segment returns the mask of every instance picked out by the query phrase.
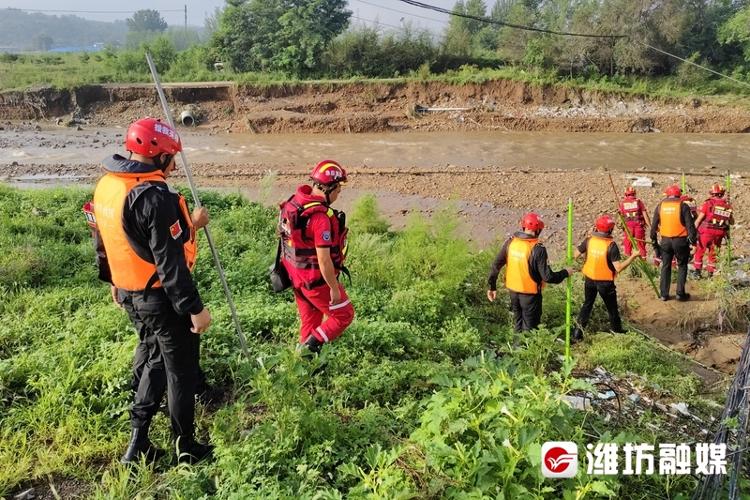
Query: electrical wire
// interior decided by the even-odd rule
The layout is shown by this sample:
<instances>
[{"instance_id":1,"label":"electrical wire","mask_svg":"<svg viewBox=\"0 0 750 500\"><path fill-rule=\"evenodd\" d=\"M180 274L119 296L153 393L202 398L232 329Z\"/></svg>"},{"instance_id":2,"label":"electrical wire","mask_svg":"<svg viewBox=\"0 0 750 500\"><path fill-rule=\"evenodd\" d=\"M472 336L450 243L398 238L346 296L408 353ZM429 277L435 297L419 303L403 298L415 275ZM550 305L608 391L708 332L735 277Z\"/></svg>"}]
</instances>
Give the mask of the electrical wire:
<instances>
[{"instance_id":1,"label":"electrical wire","mask_svg":"<svg viewBox=\"0 0 750 500\"><path fill-rule=\"evenodd\" d=\"M392 8L369 2L365 0L354 0L360 3L376 7L398 13L407 15L413 17L431 21L440 23L445 24L449 22L444 19L438 19L422 16L405 11Z\"/></svg>"},{"instance_id":2,"label":"electrical wire","mask_svg":"<svg viewBox=\"0 0 750 500\"><path fill-rule=\"evenodd\" d=\"M414 6L454 16L461 17L478 21L521 30L537 32L557 35L592 38L628 38L628 36L623 34L606 35L598 34L591 34L567 32L558 31L515 24L480 16L456 12L451 10L423 3L416 0L398 0L404 3Z\"/></svg>"},{"instance_id":3,"label":"electrical wire","mask_svg":"<svg viewBox=\"0 0 750 500\"><path fill-rule=\"evenodd\" d=\"M372 23L378 26L383 26L399 30L403 28L401 26L397 26L386 23L381 22L377 20L372 20L352 15L351 17L360 21Z\"/></svg>"},{"instance_id":4,"label":"electrical wire","mask_svg":"<svg viewBox=\"0 0 750 500\"><path fill-rule=\"evenodd\" d=\"M124 11L112 10L73 10L51 9L39 9L17 8L8 8L8 10L17 10L29 12L54 13L77 13L100 14L131 14L139 11L137 10ZM159 13L168 12L184 12L184 9L157 9Z\"/></svg>"},{"instance_id":5,"label":"electrical wire","mask_svg":"<svg viewBox=\"0 0 750 500\"><path fill-rule=\"evenodd\" d=\"M510 28L556 35L565 36L596 38L623 39L626 38L645 47L665 55L699 68L743 86L750 87L750 83L742 81L679 56L624 34L617 34L605 35L567 32L538 28L510 23L481 16L477 16L453 11L440 7L428 4L415 0L398 0L406 4L446 14Z\"/></svg>"}]
</instances>

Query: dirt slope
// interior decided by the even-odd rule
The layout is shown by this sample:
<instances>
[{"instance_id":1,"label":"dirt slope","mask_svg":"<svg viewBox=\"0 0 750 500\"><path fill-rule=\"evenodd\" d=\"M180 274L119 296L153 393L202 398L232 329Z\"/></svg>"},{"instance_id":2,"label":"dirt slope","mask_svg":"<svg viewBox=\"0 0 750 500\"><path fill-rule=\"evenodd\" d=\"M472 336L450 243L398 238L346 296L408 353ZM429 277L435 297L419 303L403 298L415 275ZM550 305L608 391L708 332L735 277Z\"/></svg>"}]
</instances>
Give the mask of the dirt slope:
<instances>
[{"instance_id":1,"label":"dirt slope","mask_svg":"<svg viewBox=\"0 0 750 500\"><path fill-rule=\"evenodd\" d=\"M211 123L224 130L264 133L297 132L317 133L336 132L370 132L402 130L486 130L610 132L750 132L750 110L712 105L697 99L648 99L644 96L597 92L558 86L540 86L514 81L500 80L476 84L452 85L438 82L324 83L307 83L264 86L238 86L228 83L167 85L165 91L176 115L188 105L195 105L203 123ZM154 88L149 85L103 85L82 87L71 91L44 89L0 93L0 119L53 119L72 115L96 125L123 125L144 114L161 115ZM446 111L425 111L437 107Z\"/></svg>"}]
</instances>

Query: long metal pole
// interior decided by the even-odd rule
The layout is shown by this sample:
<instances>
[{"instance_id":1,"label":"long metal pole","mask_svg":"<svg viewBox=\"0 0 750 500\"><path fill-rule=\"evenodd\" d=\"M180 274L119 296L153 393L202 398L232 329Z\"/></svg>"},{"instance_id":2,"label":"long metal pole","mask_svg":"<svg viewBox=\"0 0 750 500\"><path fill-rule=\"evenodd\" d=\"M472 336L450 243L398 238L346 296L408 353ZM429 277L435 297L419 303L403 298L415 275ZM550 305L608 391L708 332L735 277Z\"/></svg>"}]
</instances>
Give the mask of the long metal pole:
<instances>
[{"instance_id":1,"label":"long metal pole","mask_svg":"<svg viewBox=\"0 0 750 500\"><path fill-rule=\"evenodd\" d=\"M570 359L570 344L571 334L572 312L572 279L570 275L567 279L566 308L566 326L565 349L565 355L566 359ZM573 203L570 197L568 201L567 226L567 264L569 267L573 265Z\"/></svg>"},{"instance_id":2,"label":"long metal pole","mask_svg":"<svg viewBox=\"0 0 750 500\"><path fill-rule=\"evenodd\" d=\"M208 226L204 226L203 229L217 269L231 313L232 317L242 350L247 359L251 359L247 347L247 343L240 324L231 292L229 288L221 262ZM146 57L158 94L166 120L172 128L176 127L160 81L158 73L149 52L146 52ZM192 172L187 161L184 151L180 150L180 156L181 160L196 208L202 206L192 175Z\"/></svg>"},{"instance_id":3,"label":"long metal pole","mask_svg":"<svg viewBox=\"0 0 750 500\"><path fill-rule=\"evenodd\" d=\"M727 234L726 239L726 253L725 264L726 262L724 273L727 274L733 258L732 252L731 231L731 226L728 226ZM731 203L731 175L728 170L725 181L725 187L727 199L727 203Z\"/></svg>"}]
</instances>

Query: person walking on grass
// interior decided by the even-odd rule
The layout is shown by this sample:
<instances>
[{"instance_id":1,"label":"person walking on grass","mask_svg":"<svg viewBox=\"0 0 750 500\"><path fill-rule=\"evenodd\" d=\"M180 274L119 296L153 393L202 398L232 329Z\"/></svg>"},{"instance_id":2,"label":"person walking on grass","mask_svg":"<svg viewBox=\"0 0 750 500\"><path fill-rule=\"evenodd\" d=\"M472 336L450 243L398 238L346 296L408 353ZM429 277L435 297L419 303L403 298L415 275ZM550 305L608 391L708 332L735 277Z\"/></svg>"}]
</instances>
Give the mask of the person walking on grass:
<instances>
[{"instance_id":1,"label":"person walking on grass","mask_svg":"<svg viewBox=\"0 0 750 500\"><path fill-rule=\"evenodd\" d=\"M506 266L505 285L509 292L514 319L514 328L516 332L528 331L537 328L541 322L542 310L542 289L546 283L557 284L573 274L573 269L565 269L555 272L549 266L546 248L539 242L539 236L545 226L538 214L528 212L521 221L521 229L505 242L493 263L489 274L487 296L490 302L495 302L497 295L497 281L500 270Z\"/></svg>"},{"instance_id":2,"label":"person walking on grass","mask_svg":"<svg viewBox=\"0 0 750 500\"><path fill-rule=\"evenodd\" d=\"M714 184L710 191L710 198L706 200L700 208L695 224L698 231L698 238L694 261L694 277L700 278L703 265L703 257L708 251L708 261L706 270L710 277L716 270L716 254L721 246L722 242L728 235L730 227L734 222L733 209L730 203L724 199L725 189L719 184Z\"/></svg>"},{"instance_id":3,"label":"person walking on grass","mask_svg":"<svg viewBox=\"0 0 750 500\"><path fill-rule=\"evenodd\" d=\"M654 246L658 245L661 256L660 291L661 300L666 301L670 299L669 293L671 285L672 259L676 257L677 265L677 274L676 297L678 301L687 301L691 297L685 290L690 254L690 246L695 244L697 240L697 235L693 217L690 207L683 199L680 187L676 185L668 186L665 192L666 197L656 206L652 220L650 236ZM656 240L659 235L662 241Z\"/></svg>"},{"instance_id":4,"label":"person walking on grass","mask_svg":"<svg viewBox=\"0 0 750 500\"><path fill-rule=\"evenodd\" d=\"M594 231L577 248L575 252L576 259L583 255L585 259L582 271L585 278L584 291L584 302L579 313L576 327L571 336L571 342L577 342L583 340L583 331L588 324L597 295L601 297L608 312L611 330L616 333L624 333L621 319L619 315L615 277L626 268L637 258L641 257L640 253L634 253L622 262L619 249L612 236L612 232L615 226L615 220L609 215L602 215L596 219Z\"/></svg>"},{"instance_id":5,"label":"person walking on grass","mask_svg":"<svg viewBox=\"0 0 750 500\"><path fill-rule=\"evenodd\" d=\"M126 133L125 147L130 153L129 159L117 154L104 160L104 175L96 185L93 203L84 207L95 241L100 278L111 284L112 299L126 310L139 335L133 367L136 391L131 412L131 439L121 461L127 464L137 462L144 456L147 460L157 460L164 452L153 445L148 437L150 424L166 390L176 458L179 463L193 463L211 456L213 447L195 441L195 396L199 375L199 338L211 324L211 315L204 306L191 274L197 253L196 230L208 224L208 213L204 207L189 212L184 198L165 182L176 169L175 156L182 148L179 136L172 128L153 118L144 118L131 124Z\"/></svg>"},{"instance_id":6,"label":"person walking on grass","mask_svg":"<svg viewBox=\"0 0 750 500\"><path fill-rule=\"evenodd\" d=\"M331 342L338 338L352 322L356 313L343 285L338 281L341 273L349 274L344 265L347 248L347 232L344 213L330 208L338 197L347 178L346 170L334 160L323 160L316 165L310 176L311 185L301 185L293 196L282 204L279 219L279 232L281 239L281 261L290 278L301 322L299 344L313 353L319 352L324 344Z\"/></svg>"}]
</instances>

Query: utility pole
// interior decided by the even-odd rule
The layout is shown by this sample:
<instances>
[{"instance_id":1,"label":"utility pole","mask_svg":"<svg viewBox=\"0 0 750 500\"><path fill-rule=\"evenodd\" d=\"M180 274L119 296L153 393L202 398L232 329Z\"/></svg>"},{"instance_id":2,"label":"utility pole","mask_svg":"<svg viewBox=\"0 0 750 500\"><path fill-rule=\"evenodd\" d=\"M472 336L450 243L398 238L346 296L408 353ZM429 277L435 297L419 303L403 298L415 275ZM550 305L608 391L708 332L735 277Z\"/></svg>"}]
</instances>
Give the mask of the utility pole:
<instances>
[{"instance_id":1,"label":"utility pole","mask_svg":"<svg viewBox=\"0 0 750 500\"><path fill-rule=\"evenodd\" d=\"M187 6L188 5L184 4L184 28L186 33L187 31L187 27L188 17L187 10Z\"/></svg>"}]
</instances>

